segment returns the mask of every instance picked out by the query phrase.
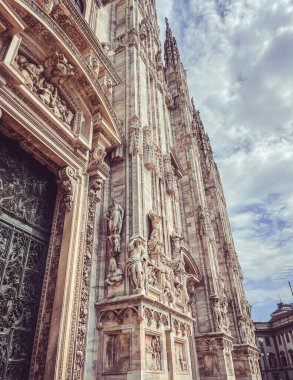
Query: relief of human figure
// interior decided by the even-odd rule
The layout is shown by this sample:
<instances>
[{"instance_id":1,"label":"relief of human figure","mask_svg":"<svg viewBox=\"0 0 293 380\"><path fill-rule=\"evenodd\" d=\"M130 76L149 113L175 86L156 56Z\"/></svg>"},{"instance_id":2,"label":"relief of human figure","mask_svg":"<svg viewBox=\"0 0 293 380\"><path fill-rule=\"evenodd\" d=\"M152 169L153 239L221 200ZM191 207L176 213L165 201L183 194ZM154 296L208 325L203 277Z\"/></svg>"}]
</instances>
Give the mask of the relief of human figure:
<instances>
[{"instance_id":1,"label":"relief of human figure","mask_svg":"<svg viewBox=\"0 0 293 380\"><path fill-rule=\"evenodd\" d=\"M144 242L141 238L137 238L129 243L128 248L129 258L127 261L128 270L128 274L130 278L131 284L134 290L137 291L144 289L144 285L146 276L146 272L147 262L146 264L147 256Z\"/></svg>"},{"instance_id":2,"label":"relief of human figure","mask_svg":"<svg viewBox=\"0 0 293 380\"><path fill-rule=\"evenodd\" d=\"M113 198L109 208L109 210L106 215L106 217L108 220L108 226L110 235L119 234L121 233L122 228L122 224L124 213L124 209L118 204L114 198Z\"/></svg>"},{"instance_id":3,"label":"relief of human figure","mask_svg":"<svg viewBox=\"0 0 293 380\"><path fill-rule=\"evenodd\" d=\"M115 258L111 258L109 264L109 271L107 277L105 281L105 284L109 286L119 285L122 282L123 278L123 273L122 269L118 267L116 262Z\"/></svg>"},{"instance_id":4,"label":"relief of human figure","mask_svg":"<svg viewBox=\"0 0 293 380\"><path fill-rule=\"evenodd\" d=\"M121 252L121 242L120 244L121 238L119 234L113 234L108 237L109 245L110 243L111 253L112 255L116 255Z\"/></svg>"},{"instance_id":5,"label":"relief of human figure","mask_svg":"<svg viewBox=\"0 0 293 380\"><path fill-rule=\"evenodd\" d=\"M164 255L161 255L161 261L162 265L161 272L161 279L162 287L164 294L166 297L169 303L173 304L175 300L174 291L174 274L171 261Z\"/></svg>"},{"instance_id":6,"label":"relief of human figure","mask_svg":"<svg viewBox=\"0 0 293 380\"><path fill-rule=\"evenodd\" d=\"M38 87L39 83L40 76L44 71L44 69L42 65L36 65L27 61L26 57L22 55L18 55L16 58L16 63L19 70L22 75L25 79L25 83L31 90L36 91Z\"/></svg>"}]
</instances>

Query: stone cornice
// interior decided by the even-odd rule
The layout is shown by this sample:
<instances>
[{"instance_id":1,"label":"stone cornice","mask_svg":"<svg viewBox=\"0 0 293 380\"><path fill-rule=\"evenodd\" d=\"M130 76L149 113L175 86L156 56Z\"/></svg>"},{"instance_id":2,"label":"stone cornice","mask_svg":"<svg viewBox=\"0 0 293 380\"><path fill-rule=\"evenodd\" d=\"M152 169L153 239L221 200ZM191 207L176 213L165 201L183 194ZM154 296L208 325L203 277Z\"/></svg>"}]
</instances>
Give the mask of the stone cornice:
<instances>
[{"instance_id":1,"label":"stone cornice","mask_svg":"<svg viewBox=\"0 0 293 380\"><path fill-rule=\"evenodd\" d=\"M159 310L170 313L173 316L180 318L189 322L194 322L195 319L171 307L169 307L145 295L132 295L128 296L124 295L126 296L121 296L110 299L106 299L97 303L96 302L96 306L97 310L112 310L117 304L117 308L133 306L136 305L147 306L151 306L155 307Z\"/></svg>"}]
</instances>

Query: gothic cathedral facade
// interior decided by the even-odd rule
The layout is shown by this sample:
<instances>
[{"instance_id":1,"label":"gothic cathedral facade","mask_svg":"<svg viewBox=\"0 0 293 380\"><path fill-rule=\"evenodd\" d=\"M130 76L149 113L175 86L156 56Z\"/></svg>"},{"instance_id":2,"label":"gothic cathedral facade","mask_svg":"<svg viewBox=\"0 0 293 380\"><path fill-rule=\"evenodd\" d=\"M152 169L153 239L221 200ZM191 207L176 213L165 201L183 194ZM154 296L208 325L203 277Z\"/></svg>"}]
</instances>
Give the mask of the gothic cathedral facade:
<instances>
[{"instance_id":1,"label":"gothic cathedral facade","mask_svg":"<svg viewBox=\"0 0 293 380\"><path fill-rule=\"evenodd\" d=\"M259 380L258 351L256 347L250 308L245 296L241 271L233 243L221 182L210 144L198 111L189 96L185 72L176 42L167 19L165 45L160 44L155 0L2 0L0 6L0 335L0 380L76 380L80 379L129 380L179 380Z\"/></svg>"}]
</instances>

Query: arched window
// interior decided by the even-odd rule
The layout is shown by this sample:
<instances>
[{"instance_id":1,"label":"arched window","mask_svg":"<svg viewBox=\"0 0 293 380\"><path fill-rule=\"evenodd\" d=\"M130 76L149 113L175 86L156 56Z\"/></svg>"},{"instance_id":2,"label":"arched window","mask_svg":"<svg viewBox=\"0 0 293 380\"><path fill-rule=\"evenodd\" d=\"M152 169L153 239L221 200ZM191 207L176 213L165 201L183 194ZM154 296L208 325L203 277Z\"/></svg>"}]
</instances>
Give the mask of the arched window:
<instances>
[{"instance_id":1,"label":"arched window","mask_svg":"<svg viewBox=\"0 0 293 380\"><path fill-rule=\"evenodd\" d=\"M83 0L74 0L75 2L75 3L79 9L82 14L86 13L85 12L85 4Z\"/></svg>"},{"instance_id":2,"label":"arched window","mask_svg":"<svg viewBox=\"0 0 293 380\"><path fill-rule=\"evenodd\" d=\"M275 368L277 367L277 363L275 355L276 354L270 353L268 357L269 364L270 368Z\"/></svg>"}]
</instances>

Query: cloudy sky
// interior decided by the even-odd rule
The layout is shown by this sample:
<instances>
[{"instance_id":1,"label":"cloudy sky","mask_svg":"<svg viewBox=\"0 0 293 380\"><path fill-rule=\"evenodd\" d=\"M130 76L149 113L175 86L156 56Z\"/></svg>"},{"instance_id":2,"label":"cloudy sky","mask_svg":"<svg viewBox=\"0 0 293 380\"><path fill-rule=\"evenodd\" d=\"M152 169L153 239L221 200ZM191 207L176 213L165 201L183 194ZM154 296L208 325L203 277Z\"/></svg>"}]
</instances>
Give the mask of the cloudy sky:
<instances>
[{"instance_id":1,"label":"cloudy sky","mask_svg":"<svg viewBox=\"0 0 293 380\"><path fill-rule=\"evenodd\" d=\"M266 0L156 0L162 36L165 30L164 17L168 17L179 47L182 59L188 74L190 93L194 97L212 144L216 161L221 173L235 243L245 277L245 286L248 298L253 307L253 320L266 321L280 299L284 302L293 302L293 298L289 290L288 281L293 282L293 79L293 0L279 0L270 2Z\"/></svg>"}]
</instances>

